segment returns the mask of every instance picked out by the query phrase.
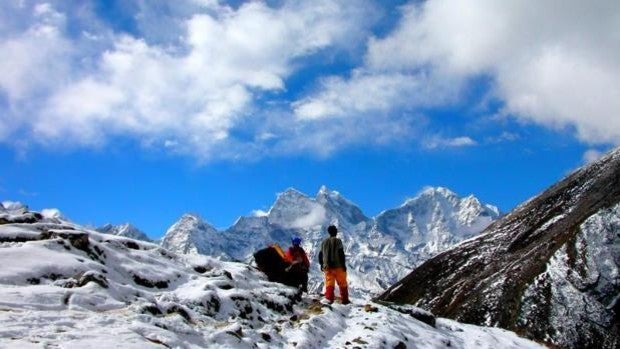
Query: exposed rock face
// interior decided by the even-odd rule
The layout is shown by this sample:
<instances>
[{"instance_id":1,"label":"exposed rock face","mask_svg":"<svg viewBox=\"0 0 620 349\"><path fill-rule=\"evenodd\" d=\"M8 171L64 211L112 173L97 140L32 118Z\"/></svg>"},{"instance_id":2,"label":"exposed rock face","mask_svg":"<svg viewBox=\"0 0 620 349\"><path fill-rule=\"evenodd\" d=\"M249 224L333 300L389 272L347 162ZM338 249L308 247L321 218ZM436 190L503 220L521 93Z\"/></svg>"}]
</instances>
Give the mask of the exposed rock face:
<instances>
[{"instance_id":1,"label":"exposed rock face","mask_svg":"<svg viewBox=\"0 0 620 349\"><path fill-rule=\"evenodd\" d=\"M564 347L577 348L610 348L620 346L620 299L620 147L597 162L579 170L538 196L530 200L490 226L479 236L465 242L427 261L380 296L381 300L413 304L429 310L439 316L450 317L463 322L503 327L533 338Z\"/></svg>"}]
</instances>

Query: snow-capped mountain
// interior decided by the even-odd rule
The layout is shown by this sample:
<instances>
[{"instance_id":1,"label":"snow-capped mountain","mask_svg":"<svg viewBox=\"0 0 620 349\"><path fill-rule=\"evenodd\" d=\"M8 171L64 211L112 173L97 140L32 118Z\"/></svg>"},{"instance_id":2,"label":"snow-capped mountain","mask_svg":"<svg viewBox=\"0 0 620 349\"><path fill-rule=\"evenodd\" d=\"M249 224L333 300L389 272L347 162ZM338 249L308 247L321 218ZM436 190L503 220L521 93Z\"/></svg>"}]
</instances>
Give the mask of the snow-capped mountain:
<instances>
[{"instance_id":1,"label":"snow-capped mountain","mask_svg":"<svg viewBox=\"0 0 620 349\"><path fill-rule=\"evenodd\" d=\"M620 342L620 148L616 148L600 160L580 169L536 197L531 199L492 225L481 234L427 261L385 292L378 299L415 304L438 314L469 323L497 326L564 348L619 348Z\"/></svg>"},{"instance_id":2,"label":"snow-capped mountain","mask_svg":"<svg viewBox=\"0 0 620 349\"><path fill-rule=\"evenodd\" d=\"M383 212L376 217L373 229L380 232L388 232L390 236L395 237L394 243L400 245L399 247L418 256L418 259L424 259L477 234L499 217L499 210L494 206L481 204L479 200L472 195L461 198L447 188L428 188L415 198L406 201L401 207Z\"/></svg>"},{"instance_id":3,"label":"snow-capped mountain","mask_svg":"<svg viewBox=\"0 0 620 349\"><path fill-rule=\"evenodd\" d=\"M376 304L353 298L350 305L324 304L317 298L298 295L296 289L267 281L263 274L244 263L227 262L195 254L177 254L152 243L97 232L69 222L28 211L25 207L6 210L3 205L0 209L0 295L0 347L10 349L35 348L141 348L306 348L404 348L409 347L470 349L521 348L542 349L540 345L500 329L478 327L436 317L415 307ZM191 228L205 224L195 217L183 216L184 226Z\"/></svg>"},{"instance_id":4,"label":"snow-capped mountain","mask_svg":"<svg viewBox=\"0 0 620 349\"><path fill-rule=\"evenodd\" d=\"M349 281L353 295L370 294L380 292L405 275L425 259L479 232L500 215L494 206L481 204L473 195L462 199L446 188L428 188L415 198L407 200L401 207L383 212L374 218L367 217L360 208L337 192L328 190L324 185L313 198L293 189L289 189L279 194L271 209L263 216L240 217L233 226L220 233L211 227L207 229L197 229L198 225L181 224L183 219L168 230L162 246L181 253L191 252L219 256L225 259L250 262L254 252L272 243L278 243L284 248L290 245L291 236L300 236L304 240L302 244L312 262L310 277L310 291L319 291L322 287L322 277L316 258L320 244L327 236L326 227L331 224L338 226L348 260Z\"/></svg>"},{"instance_id":5,"label":"snow-capped mountain","mask_svg":"<svg viewBox=\"0 0 620 349\"><path fill-rule=\"evenodd\" d=\"M224 240L220 233L212 226L197 215L193 214L185 214L173 225L169 228L161 242L161 246L176 253L180 253L189 254L187 253L208 255L217 257L224 252L223 245Z\"/></svg>"},{"instance_id":6,"label":"snow-capped mountain","mask_svg":"<svg viewBox=\"0 0 620 349\"><path fill-rule=\"evenodd\" d=\"M107 234L116 235L149 242L151 241L146 234L128 222L124 224L118 225L107 224L103 226L96 229L99 232Z\"/></svg>"}]
</instances>

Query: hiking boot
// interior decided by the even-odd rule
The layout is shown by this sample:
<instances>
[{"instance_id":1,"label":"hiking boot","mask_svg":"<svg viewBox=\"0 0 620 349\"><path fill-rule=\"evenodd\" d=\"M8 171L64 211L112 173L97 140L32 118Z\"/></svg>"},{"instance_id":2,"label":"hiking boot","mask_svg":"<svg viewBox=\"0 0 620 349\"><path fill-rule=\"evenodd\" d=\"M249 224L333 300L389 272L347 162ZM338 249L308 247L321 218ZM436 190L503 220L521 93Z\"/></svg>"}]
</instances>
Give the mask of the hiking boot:
<instances>
[{"instance_id":1,"label":"hiking boot","mask_svg":"<svg viewBox=\"0 0 620 349\"><path fill-rule=\"evenodd\" d=\"M341 289L340 287L341 300L341 304L350 304L350 302L348 292L348 287L342 287Z\"/></svg>"}]
</instances>

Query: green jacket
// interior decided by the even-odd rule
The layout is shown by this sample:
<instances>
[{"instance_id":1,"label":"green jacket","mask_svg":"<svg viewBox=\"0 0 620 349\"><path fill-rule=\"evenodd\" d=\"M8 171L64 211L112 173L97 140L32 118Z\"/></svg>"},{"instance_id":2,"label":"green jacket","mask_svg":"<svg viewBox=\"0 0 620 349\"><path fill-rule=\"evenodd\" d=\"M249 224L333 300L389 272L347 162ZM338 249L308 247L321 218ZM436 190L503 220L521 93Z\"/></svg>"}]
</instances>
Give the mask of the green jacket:
<instances>
[{"instance_id":1,"label":"green jacket","mask_svg":"<svg viewBox=\"0 0 620 349\"><path fill-rule=\"evenodd\" d=\"M345 258L343 246L342 242L339 238L330 236L324 240L321 244L321 249L319 253L319 262L322 268L343 268L346 270Z\"/></svg>"}]
</instances>

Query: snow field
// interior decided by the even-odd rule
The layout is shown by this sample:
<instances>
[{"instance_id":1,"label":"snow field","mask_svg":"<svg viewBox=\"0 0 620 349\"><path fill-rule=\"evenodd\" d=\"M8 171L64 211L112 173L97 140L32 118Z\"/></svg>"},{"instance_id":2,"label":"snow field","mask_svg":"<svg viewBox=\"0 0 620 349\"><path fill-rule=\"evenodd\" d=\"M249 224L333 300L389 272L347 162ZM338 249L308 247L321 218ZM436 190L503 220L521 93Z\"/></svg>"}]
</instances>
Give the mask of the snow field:
<instances>
[{"instance_id":1,"label":"snow field","mask_svg":"<svg viewBox=\"0 0 620 349\"><path fill-rule=\"evenodd\" d=\"M325 305L312 296L299 297L296 289L267 281L264 275L247 264L221 261L207 256L176 254L151 243L100 233L54 218L40 217L33 223L0 223L0 309L0 348L309 348L443 348L449 345L454 348L541 348L537 344L524 340L509 332L459 324L448 320L438 319L435 328L412 317L409 313L425 313L415 308L392 307L368 303L358 298L350 305ZM12 214L10 219L20 222L27 212Z\"/></svg>"}]
</instances>

